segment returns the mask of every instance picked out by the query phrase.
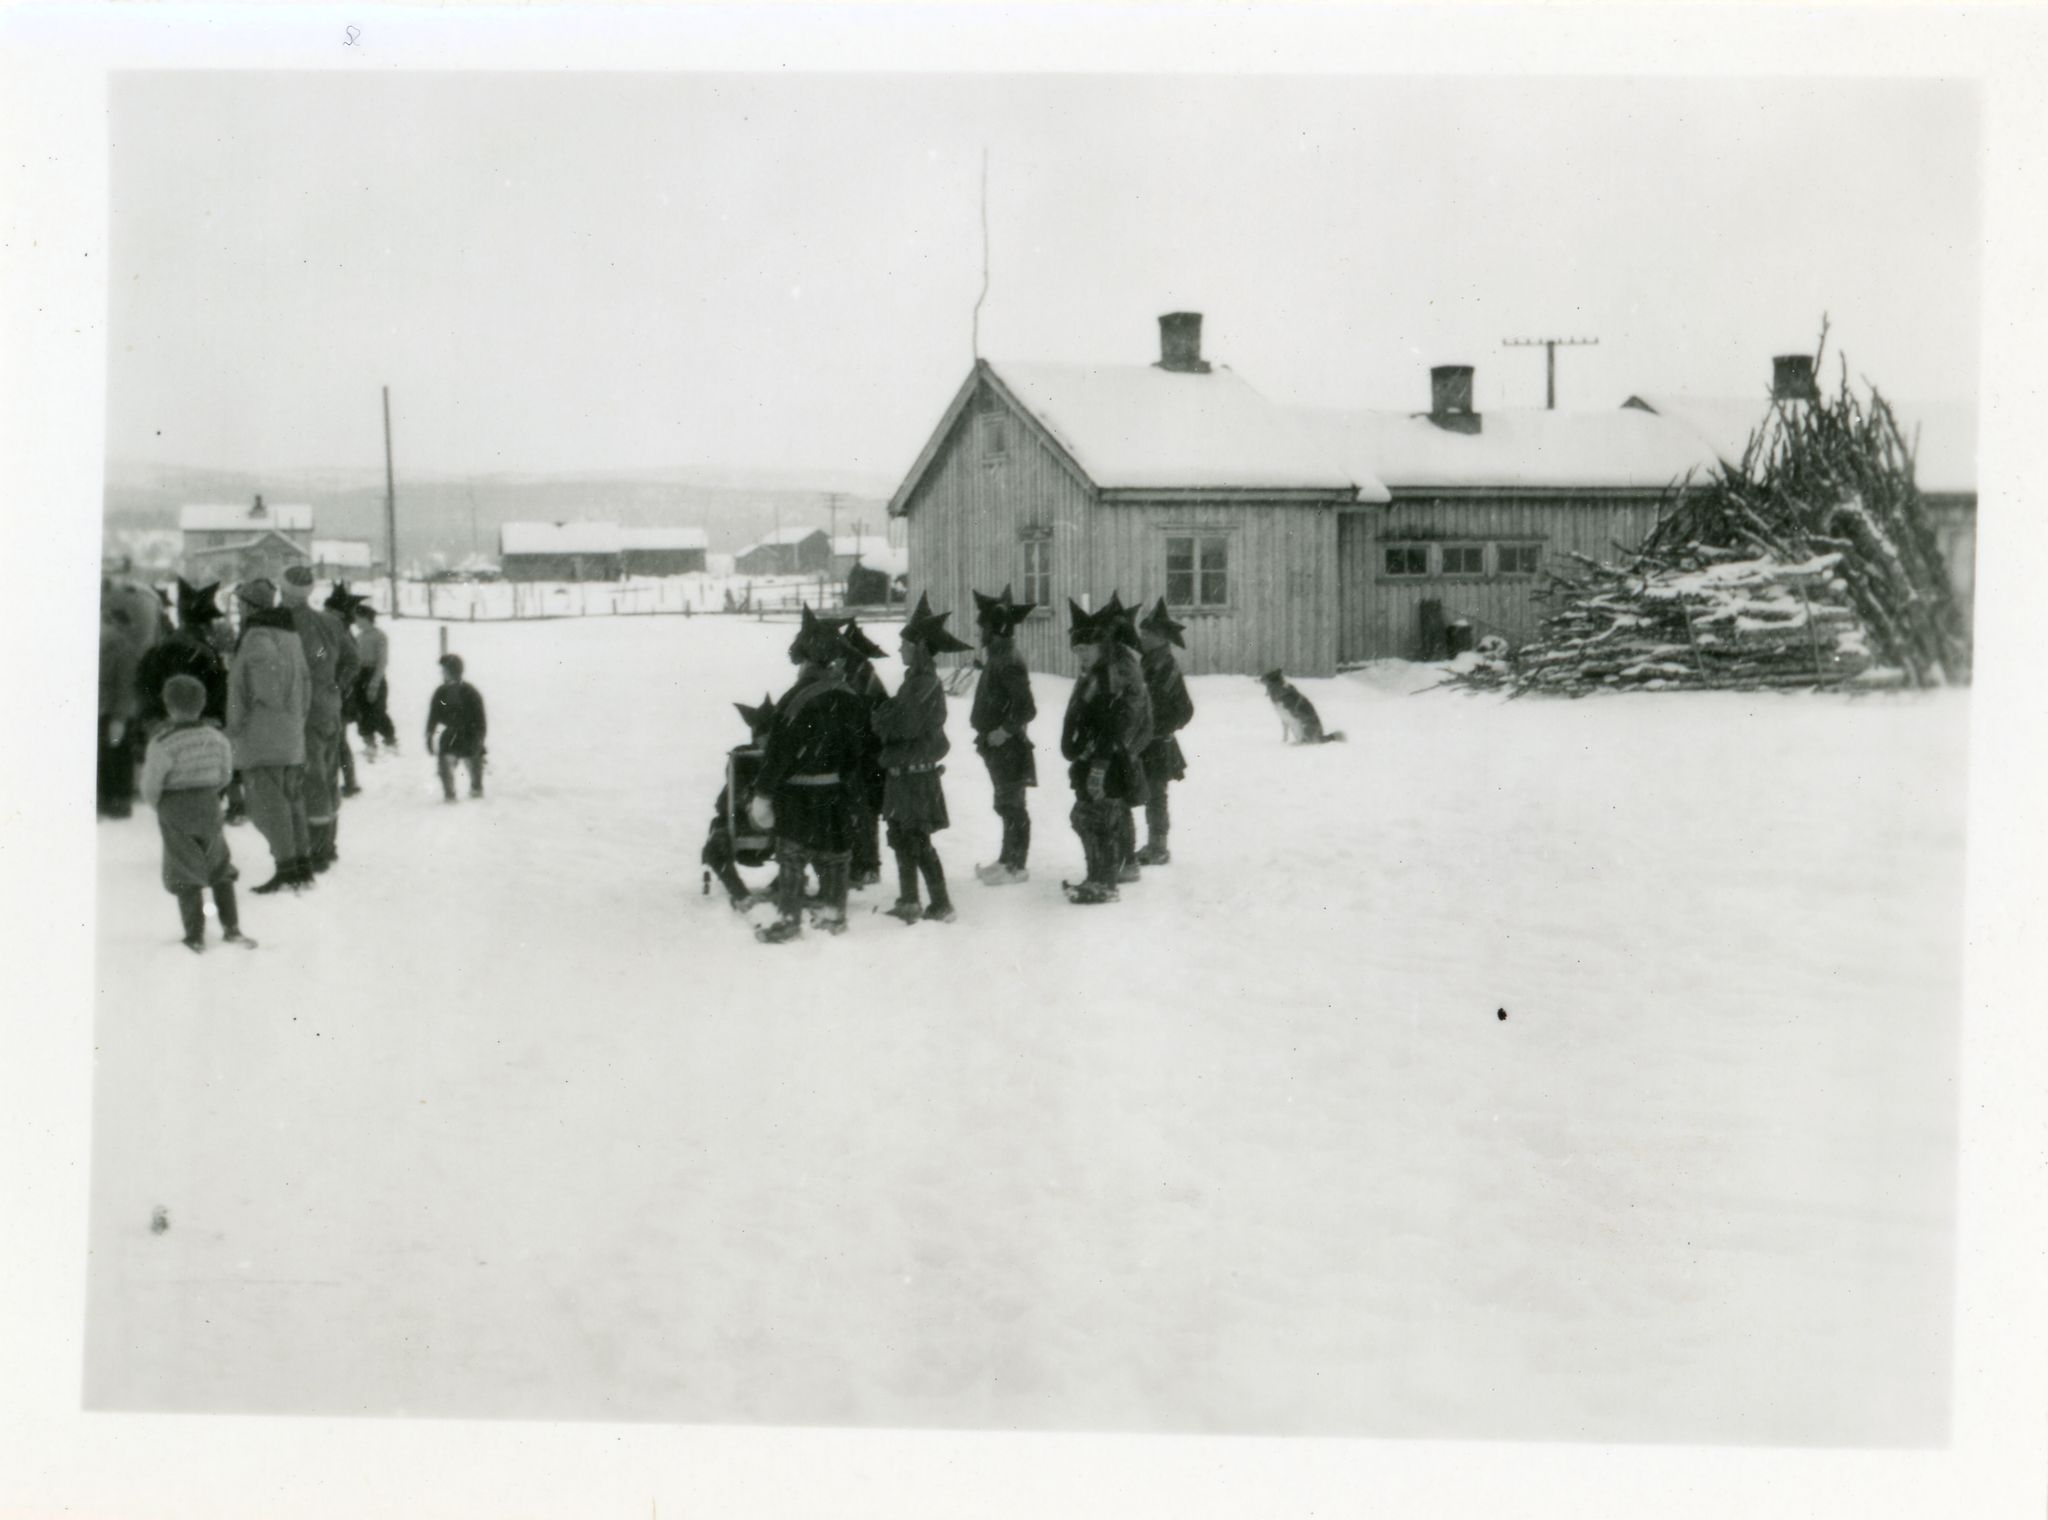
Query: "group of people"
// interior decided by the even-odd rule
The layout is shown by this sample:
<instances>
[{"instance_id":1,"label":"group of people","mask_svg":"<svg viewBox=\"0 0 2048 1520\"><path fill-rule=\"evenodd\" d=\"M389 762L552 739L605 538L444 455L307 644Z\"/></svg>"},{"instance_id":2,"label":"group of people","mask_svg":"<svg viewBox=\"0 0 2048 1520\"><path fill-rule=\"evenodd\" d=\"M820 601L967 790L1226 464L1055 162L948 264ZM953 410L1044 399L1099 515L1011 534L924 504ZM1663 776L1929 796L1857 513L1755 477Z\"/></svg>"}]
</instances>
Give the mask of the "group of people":
<instances>
[{"instance_id":1,"label":"group of people","mask_svg":"<svg viewBox=\"0 0 2048 1520\"><path fill-rule=\"evenodd\" d=\"M946 695L935 656L968 651L922 595L899 635L904 677L892 695L872 663L884 655L853 619L829 621L806 609L789 654L799 673L790 691L757 707L737 704L751 739L733 753L757 764L732 771L717 801L702 857L738 910L773 902L777 918L755 932L767 944L799 938L808 906L813 926L832 934L845 932L850 888L879 882L882 831L894 857L898 896L886 912L908 924L957 918L934 836L950 826L944 789ZM1061 750L1075 798L1070 817L1088 865L1082 882L1062 884L1077 904L1111 903L1147 867L1171 862L1169 788L1187 773L1177 736L1194 712L1175 654L1185 630L1161 601L1142 621L1114 595L1093 614L1069 601L1069 637L1081 667L1062 725ZM1016 646L1015 631L1037 608L1001 594L975 594L981 655L970 724L991 783L1003 840L996 861L976 867L977 880L990 887L1026 882L1032 835L1027 795L1039 779L1029 727L1037 715L1028 666ZM736 867L773 862L778 874L762 893L750 892ZM1147 843L1137 846L1135 811L1144 808Z\"/></svg>"},{"instance_id":2,"label":"group of people","mask_svg":"<svg viewBox=\"0 0 2048 1520\"><path fill-rule=\"evenodd\" d=\"M338 582L321 607L312 606L313 573L295 565L278 582L256 577L234 588L243 612L239 634L230 635L213 586L178 581L175 626L164 627L170 603L145 587L111 578L103 585L98 793L101 816L128 817L136 795L156 810L162 842L162 884L179 902L185 945L198 952L205 946L204 894L210 890L225 941L245 947L225 826L249 821L262 836L272 857L271 875L252 892L303 891L337 863L340 801L358 790L344 724L353 719L369 760L398 744L389 711L389 644L368 601ZM428 712L427 747L435 751L445 796L454 801L454 765L468 761L472 795L480 795L485 722L481 698L462 679L460 656L443 656L444 682Z\"/></svg>"}]
</instances>

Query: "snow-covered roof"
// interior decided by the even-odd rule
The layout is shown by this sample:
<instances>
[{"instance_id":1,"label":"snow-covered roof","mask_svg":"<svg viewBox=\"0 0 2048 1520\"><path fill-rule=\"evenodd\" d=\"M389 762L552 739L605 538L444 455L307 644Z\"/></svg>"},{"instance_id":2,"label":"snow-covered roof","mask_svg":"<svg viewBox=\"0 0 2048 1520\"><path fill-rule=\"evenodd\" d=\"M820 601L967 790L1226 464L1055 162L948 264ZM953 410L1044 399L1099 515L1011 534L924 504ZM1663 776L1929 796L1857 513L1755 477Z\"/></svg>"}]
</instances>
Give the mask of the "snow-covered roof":
<instances>
[{"instance_id":1,"label":"snow-covered roof","mask_svg":"<svg viewBox=\"0 0 2048 1520\"><path fill-rule=\"evenodd\" d=\"M868 535L860 537L846 536L834 540L833 553L836 558L858 559L864 566L894 575L906 572L908 568L908 550L891 545L885 537L878 535Z\"/></svg>"},{"instance_id":2,"label":"snow-covered roof","mask_svg":"<svg viewBox=\"0 0 2048 1520\"><path fill-rule=\"evenodd\" d=\"M621 547L626 549L653 550L708 550L708 535L704 529L692 527L628 527L621 531Z\"/></svg>"},{"instance_id":3,"label":"snow-covered roof","mask_svg":"<svg viewBox=\"0 0 2048 1520\"><path fill-rule=\"evenodd\" d=\"M1977 409L1968 403L1907 401L1886 397L1910 446L1917 442L1915 477L1921 490L1940 493L1972 493L1976 492ZM1632 396L1624 409L1643 409L1688 428L1723 459L1738 463L1753 433L1768 426L1776 413L1770 401L1658 392Z\"/></svg>"},{"instance_id":4,"label":"snow-covered roof","mask_svg":"<svg viewBox=\"0 0 2048 1520\"><path fill-rule=\"evenodd\" d=\"M1096 486L1105 489L1190 489L1357 490L1364 501L1385 501L1387 496L1376 475L1346 463L1321 439L1224 365L1205 373L1172 372L1153 365L1080 365L992 362L987 367L1006 391L1045 428Z\"/></svg>"},{"instance_id":5,"label":"snow-covered roof","mask_svg":"<svg viewBox=\"0 0 2048 1520\"><path fill-rule=\"evenodd\" d=\"M187 504L180 508L179 527L185 531L226 531L272 529L283 532L310 532L313 528L313 508L308 504L264 503L262 512L257 514L254 502L233 504Z\"/></svg>"},{"instance_id":6,"label":"snow-covered roof","mask_svg":"<svg viewBox=\"0 0 2048 1520\"><path fill-rule=\"evenodd\" d=\"M757 539L739 552L743 553L762 547L800 544L815 536L822 536L825 530L815 527L791 526L778 529Z\"/></svg>"},{"instance_id":7,"label":"snow-covered roof","mask_svg":"<svg viewBox=\"0 0 2048 1520\"><path fill-rule=\"evenodd\" d=\"M842 535L832 540L832 551L835 556L847 557L886 553L889 548L888 540L883 535L874 534L870 535Z\"/></svg>"},{"instance_id":8,"label":"snow-covered roof","mask_svg":"<svg viewBox=\"0 0 2048 1520\"><path fill-rule=\"evenodd\" d=\"M1691 430L1643 410L1582 411L1512 410L1483 413L1476 433L1438 427L1427 415L1398 412L1303 409L1294 414L1357 472L1370 472L1394 488L1489 487L1660 489L1689 473L1713 469L1717 458Z\"/></svg>"},{"instance_id":9,"label":"snow-covered roof","mask_svg":"<svg viewBox=\"0 0 2048 1520\"><path fill-rule=\"evenodd\" d=\"M373 565L372 546L367 540L316 540L312 544L312 558L315 562L339 567L368 569Z\"/></svg>"},{"instance_id":10,"label":"snow-covered roof","mask_svg":"<svg viewBox=\"0 0 2048 1520\"><path fill-rule=\"evenodd\" d=\"M610 554L620 552L622 535L618 524L604 522L534 523L504 523L500 529L500 552L504 555L535 554Z\"/></svg>"}]
</instances>

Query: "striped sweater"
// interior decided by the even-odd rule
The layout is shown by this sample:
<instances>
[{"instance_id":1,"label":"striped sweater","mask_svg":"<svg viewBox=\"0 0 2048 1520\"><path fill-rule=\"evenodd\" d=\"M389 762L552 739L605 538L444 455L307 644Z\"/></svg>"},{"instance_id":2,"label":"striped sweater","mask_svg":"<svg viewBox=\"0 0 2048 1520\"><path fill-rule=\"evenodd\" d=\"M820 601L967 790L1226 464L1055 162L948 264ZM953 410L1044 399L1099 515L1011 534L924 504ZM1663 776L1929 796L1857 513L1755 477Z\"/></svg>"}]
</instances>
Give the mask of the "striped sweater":
<instances>
[{"instance_id":1,"label":"striped sweater","mask_svg":"<svg viewBox=\"0 0 2048 1520\"><path fill-rule=\"evenodd\" d=\"M148 746L138 786L141 797L154 807L165 792L189 790L220 790L227 786L232 776L233 758L230 743L216 725L204 721L174 724L159 731Z\"/></svg>"}]
</instances>

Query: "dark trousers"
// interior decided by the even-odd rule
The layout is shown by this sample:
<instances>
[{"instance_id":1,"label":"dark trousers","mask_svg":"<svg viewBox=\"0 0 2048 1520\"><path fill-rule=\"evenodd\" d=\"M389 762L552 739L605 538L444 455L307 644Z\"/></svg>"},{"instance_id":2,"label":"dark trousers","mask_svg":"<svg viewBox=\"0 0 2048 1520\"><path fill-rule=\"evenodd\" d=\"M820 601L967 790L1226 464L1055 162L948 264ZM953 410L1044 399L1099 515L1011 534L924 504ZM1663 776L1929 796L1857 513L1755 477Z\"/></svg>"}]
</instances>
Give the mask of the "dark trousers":
<instances>
[{"instance_id":1,"label":"dark trousers","mask_svg":"<svg viewBox=\"0 0 2048 1520\"><path fill-rule=\"evenodd\" d=\"M380 739L387 745L395 745L396 735L388 710L389 687L388 681L380 687L374 699L367 695L367 680L363 680L358 687L356 703L356 724L359 737L368 745Z\"/></svg>"},{"instance_id":2,"label":"dark trousers","mask_svg":"<svg viewBox=\"0 0 2048 1520\"><path fill-rule=\"evenodd\" d=\"M1027 802L1027 788L1021 784L996 786L994 793L994 810L1003 823L1002 845L997 861L1018 870L1024 869L1027 863L1031 839L1031 824Z\"/></svg>"},{"instance_id":3,"label":"dark trousers","mask_svg":"<svg viewBox=\"0 0 2048 1520\"><path fill-rule=\"evenodd\" d=\"M456 764L459 759L468 768L471 796L482 796L483 757L479 754L457 755L452 748L448 737L444 734L437 754L437 768L446 797L452 799L456 796L455 785Z\"/></svg>"},{"instance_id":4,"label":"dark trousers","mask_svg":"<svg viewBox=\"0 0 2048 1520\"><path fill-rule=\"evenodd\" d=\"M934 847L930 830L901 824L893 820L888 824L888 840L895 860L899 885L898 902L916 904L919 900L919 880L921 875L931 908L941 910L951 907L943 866Z\"/></svg>"},{"instance_id":5,"label":"dark trousers","mask_svg":"<svg viewBox=\"0 0 2048 1520\"><path fill-rule=\"evenodd\" d=\"M866 796L856 793L852 797L852 831L850 869L853 876L868 879L878 876L880 869L880 842L881 822L879 811Z\"/></svg>"},{"instance_id":6,"label":"dark trousers","mask_svg":"<svg viewBox=\"0 0 2048 1520\"><path fill-rule=\"evenodd\" d=\"M132 811L136 785L135 723L130 722L121 740L113 741L109 736L113 719L103 716L98 720L97 805L101 816L128 817Z\"/></svg>"},{"instance_id":7,"label":"dark trousers","mask_svg":"<svg viewBox=\"0 0 2048 1520\"><path fill-rule=\"evenodd\" d=\"M1129 823L1129 814L1124 804L1114 798L1092 799L1083 794L1077 797L1070 815L1070 821L1082 843L1087 869L1087 881L1113 888L1123 857L1122 831Z\"/></svg>"},{"instance_id":8,"label":"dark trousers","mask_svg":"<svg viewBox=\"0 0 2048 1520\"><path fill-rule=\"evenodd\" d=\"M187 943L194 944L204 942L204 888L184 887L175 892ZM231 935L239 933L238 906L234 886L224 881L212 887L217 911L224 934Z\"/></svg>"}]
</instances>

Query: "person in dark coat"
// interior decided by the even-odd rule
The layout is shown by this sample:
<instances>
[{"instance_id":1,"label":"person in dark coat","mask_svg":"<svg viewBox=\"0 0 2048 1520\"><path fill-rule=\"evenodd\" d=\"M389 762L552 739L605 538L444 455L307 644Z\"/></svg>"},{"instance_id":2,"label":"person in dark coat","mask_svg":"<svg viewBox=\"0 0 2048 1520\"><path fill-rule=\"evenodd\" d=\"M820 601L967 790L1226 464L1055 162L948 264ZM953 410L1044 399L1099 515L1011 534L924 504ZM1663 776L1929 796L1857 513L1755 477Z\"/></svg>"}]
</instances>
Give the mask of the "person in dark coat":
<instances>
[{"instance_id":1,"label":"person in dark coat","mask_svg":"<svg viewBox=\"0 0 2048 1520\"><path fill-rule=\"evenodd\" d=\"M215 600L217 583L199 589L180 579L177 583L177 626L142 656L138 673L138 713L145 726L153 728L169 720L162 692L172 676L187 675L200 682L203 692L202 718L223 725L226 717L227 667L213 636L212 625L223 616Z\"/></svg>"},{"instance_id":2,"label":"person in dark coat","mask_svg":"<svg viewBox=\"0 0 2048 1520\"><path fill-rule=\"evenodd\" d=\"M854 831L851 853L851 886L862 889L880 881L879 841L886 776L879 759L880 745L876 741L860 768L860 780L851 793L855 808ZM864 702L870 716L890 695L872 662L887 655L860 627L856 619L848 618L838 630L850 649L843 668L847 686Z\"/></svg>"},{"instance_id":3,"label":"person in dark coat","mask_svg":"<svg viewBox=\"0 0 2048 1520\"><path fill-rule=\"evenodd\" d=\"M1141 638L1136 625L1136 608L1125 608L1114 591L1104 611L1113 618L1109 625L1114 637L1105 658L1118 681L1137 688L1140 709L1139 728L1131 743L1142 764L1142 757L1153 741L1151 706L1140 657ZM1132 884L1142 879L1136 843L1135 809L1146 801L1146 791L1142 786L1138 794L1127 802L1118 824L1118 859L1117 878L1120 884Z\"/></svg>"},{"instance_id":4,"label":"person in dark coat","mask_svg":"<svg viewBox=\"0 0 2048 1520\"><path fill-rule=\"evenodd\" d=\"M102 601L99 652L97 780L97 808L99 817L121 819L131 815L135 788L135 743L138 659L131 635L132 615L127 607Z\"/></svg>"},{"instance_id":5,"label":"person in dark coat","mask_svg":"<svg viewBox=\"0 0 2048 1520\"><path fill-rule=\"evenodd\" d=\"M361 652L357 645L357 664L355 674L341 692L340 724L335 741L335 755L340 782L339 795L344 798L359 795L353 753L347 737L348 724L359 721L362 674ZM350 593L346 581L334 583L322 607L331 615L350 644L355 645L353 629L356 608L367 599Z\"/></svg>"},{"instance_id":6,"label":"person in dark coat","mask_svg":"<svg viewBox=\"0 0 2048 1520\"><path fill-rule=\"evenodd\" d=\"M981 755L992 782L994 809L1003 824L1002 844L996 863L977 867L977 878L987 886L1027 882L1031 828L1026 792L1037 784L1035 751L1026 729L1037 714L1027 665L1015 647L1014 630L1031 614L1036 604L1015 604L1007 584L1000 595L992 598L975 591L979 637L982 645L981 672L970 714L977 752Z\"/></svg>"},{"instance_id":7,"label":"person in dark coat","mask_svg":"<svg viewBox=\"0 0 2048 1520\"><path fill-rule=\"evenodd\" d=\"M280 594L282 608L288 612L301 641L310 679L306 726L306 752L303 794L312 844L312 870L323 873L337 861L339 799L335 783L339 768L335 750L342 732L342 693L352 688L360 662L352 638L333 615L309 605L315 577L308 565L296 564L285 571Z\"/></svg>"},{"instance_id":8,"label":"person in dark coat","mask_svg":"<svg viewBox=\"0 0 2048 1520\"><path fill-rule=\"evenodd\" d=\"M232 748L216 722L201 715L207 693L199 678L176 673L167 679L160 694L166 719L151 740L142 766L139 788L142 799L157 810L162 847L162 883L178 902L186 947L196 953L205 951L204 892L211 889L226 943L254 949L254 941L241 934L234 885L237 875L223 831L220 798L233 769Z\"/></svg>"},{"instance_id":9,"label":"person in dark coat","mask_svg":"<svg viewBox=\"0 0 2048 1520\"><path fill-rule=\"evenodd\" d=\"M479 691L464 679L465 666L461 656L451 653L439 657L444 679L430 700L424 740L426 751L434 756L446 803L457 802L454 776L458 759L469 770L471 798L483 797L483 769L487 751L487 720L484 702Z\"/></svg>"},{"instance_id":10,"label":"person in dark coat","mask_svg":"<svg viewBox=\"0 0 2048 1520\"><path fill-rule=\"evenodd\" d=\"M944 625L950 614L934 614L923 594L900 634L905 674L896 694L875 709L869 722L881 742L880 761L887 775L883 812L898 874L899 898L887 912L907 923L928 920L951 922L956 916L932 836L950 826L941 780L949 742L945 733L946 698L934 661L936 654L964 652L971 647L948 632ZM919 900L920 874L930 902L922 907Z\"/></svg>"},{"instance_id":11,"label":"person in dark coat","mask_svg":"<svg viewBox=\"0 0 2048 1520\"><path fill-rule=\"evenodd\" d=\"M1194 716L1193 704L1172 649L1183 646L1184 625L1171 618L1163 596L1139 627L1142 667L1151 711L1153 737L1141 756L1148 786L1146 799L1147 843L1136 855L1139 865L1156 866L1170 864L1168 787L1186 775L1185 758L1175 736Z\"/></svg>"},{"instance_id":12,"label":"person in dark coat","mask_svg":"<svg viewBox=\"0 0 2048 1520\"><path fill-rule=\"evenodd\" d=\"M738 798L732 797L730 780L719 792L701 856L702 864L722 883L735 910L744 911L758 901L736 869L738 865L760 866L774 859L773 844L760 853L740 849L735 840L733 819L745 815L754 788L748 786ZM749 726L750 743L732 752L736 755L749 753L758 756L774 720L776 707L772 697L766 695L759 707L734 704ZM773 883L763 895L773 897Z\"/></svg>"},{"instance_id":13,"label":"person in dark coat","mask_svg":"<svg viewBox=\"0 0 2048 1520\"><path fill-rule=\"evenodd\" d=\"M777 843L777 923L755 931L765 943L783 943L802 935L803 880L808 867L818 871L821 901L816 925L834 935L845 931L853 821L852 791L869 748L867 708L844 681L842 666L849 646L835 631L806 608L789 656L799 667L798 681L776 708L748 812L756 827L774 832Z\"/></svg>"},{"instance_id":14,"label":"person in dark coat","mask_svg":"<svg viewBox=\"0 0 2048 1520\"><path fill-rule=\"evenodd\" d=\"M1069 818L1082 844L1088 870L1083 882L1068 887L1069 900L1083 905L1118 901L1118 880L1123 854L1121 827L1130 807L1144 799L1143 747L1150 733L1142 675L1133 659L1120 658L1118 624L1124 619L1120 603L1114 598L1099 612L1091 614L1070 601L1070 642L1081 666L1062 725L1062 748L1076 800Z\"/></svg>"}]
</instances>

